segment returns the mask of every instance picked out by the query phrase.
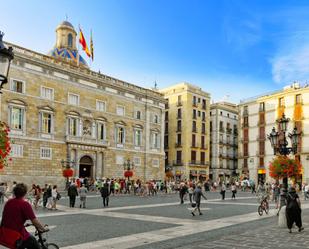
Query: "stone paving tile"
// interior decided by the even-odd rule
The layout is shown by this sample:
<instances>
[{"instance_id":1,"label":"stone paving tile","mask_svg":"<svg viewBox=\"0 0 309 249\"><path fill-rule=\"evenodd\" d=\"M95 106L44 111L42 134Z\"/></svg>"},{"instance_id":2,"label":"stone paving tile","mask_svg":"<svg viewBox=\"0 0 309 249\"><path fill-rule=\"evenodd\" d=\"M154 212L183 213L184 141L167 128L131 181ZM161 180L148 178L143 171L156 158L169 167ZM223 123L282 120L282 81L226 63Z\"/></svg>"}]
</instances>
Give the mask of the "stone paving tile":
<instances>
[{"instance_id":1,"label":"stone paving tile","mask_svg":"<svg viewBox=\"0 0 309 249\"><path fill-rule=\"evenodd\" d=\"M309 218L308 214L309 212L306 210L303 218L305 229L303 232L299 233L296 228L293 229L293 233L289 234L287 228L280 228L277 226L277 222L267 226L245 231L245 232L233 235L229 235L223 236L214 241L200 241L196 244L192 243L192 245L186 245L182 247L178 247L179 249L208 248L212 248L216 249L223 248L229 248L241 249L245 248L250 249L264 248L297 249L302 249L309 248L309 229L308 224Z\"/></svg>"}]
</instances>

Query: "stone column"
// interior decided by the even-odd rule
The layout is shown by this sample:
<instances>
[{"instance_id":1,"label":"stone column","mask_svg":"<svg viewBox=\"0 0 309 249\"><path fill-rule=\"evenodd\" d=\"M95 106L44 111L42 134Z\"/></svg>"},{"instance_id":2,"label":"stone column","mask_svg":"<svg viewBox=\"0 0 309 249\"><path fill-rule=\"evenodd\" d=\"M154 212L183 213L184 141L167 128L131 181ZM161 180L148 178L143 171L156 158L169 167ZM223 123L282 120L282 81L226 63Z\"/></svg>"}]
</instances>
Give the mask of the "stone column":
<instances>
[{"instance_id":1,"label":"stone column","mask_svg":"<svg viewBox=\"0 0 309 249\"><path fill-rule=\"evenodd\" d=\"M96 176L98 178L102 178L104 176L103 161L103 152L99 152L101 151L97 152L97 156L96 169L96 173L97 171Z\"/></svg>"}]
</instances>

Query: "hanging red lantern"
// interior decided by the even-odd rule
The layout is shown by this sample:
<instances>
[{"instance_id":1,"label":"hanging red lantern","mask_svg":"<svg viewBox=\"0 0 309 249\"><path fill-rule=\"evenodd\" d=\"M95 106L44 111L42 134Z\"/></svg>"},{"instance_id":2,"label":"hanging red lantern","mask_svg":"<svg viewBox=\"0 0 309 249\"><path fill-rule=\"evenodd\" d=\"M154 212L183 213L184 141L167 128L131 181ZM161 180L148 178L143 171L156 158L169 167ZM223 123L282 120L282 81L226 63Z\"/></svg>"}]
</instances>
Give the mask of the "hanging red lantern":
<instances>
[{"instance_id":1,"label":"hanging red lantern","mask_svg":"<svg viewBox=\"0 0 309 249\"><path fill-rule=\"evenodd\" d=\"M63 176L69 178L67 177L72 177L74 173L74 171L70 168L66 168L68 169L64 169L63 172Z\"/></svg>"},{"instance_id":2,"label":"hanging red lantern","mask_svg":"<svg viewBox=\"0 0 309 249\"><path fill-rule=\"evenodd\" d=\"M124 172L124 176L127 177L132 177L133 175L133 171L129 170L127 170Z\"/></svg>"}]
</instances>

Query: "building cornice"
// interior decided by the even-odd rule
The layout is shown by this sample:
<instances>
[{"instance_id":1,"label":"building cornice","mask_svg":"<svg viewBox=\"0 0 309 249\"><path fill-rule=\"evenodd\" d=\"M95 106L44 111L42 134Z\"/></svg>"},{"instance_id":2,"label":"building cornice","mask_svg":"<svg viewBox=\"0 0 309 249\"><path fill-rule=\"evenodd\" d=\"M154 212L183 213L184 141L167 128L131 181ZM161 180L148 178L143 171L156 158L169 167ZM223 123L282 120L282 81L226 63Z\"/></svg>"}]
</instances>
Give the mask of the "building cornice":
<instances>
[{"instance_id":1,"label":"building cornice","mask_svg":"<svg viewBox=\"0 0 309 249\"><path fill-rule=\"evenodd\" d=\"M6 46L12 46L14 52L15 58L13 61L15 64L18 59L26 61L24 62L30 62L36 66L44 67L48 72L51 70L61 73L65 74L69 74L73 78L79 80L92 81L90 82L96 84L99 86L107 86L115 89L121 91L138 95L142 98L146 97L165 104L165 101L162 94L156 91L138 86L118 79L114 78L110 76L92 71L86 68L76 66L64 60L58 60L50 56L39 53L19 46L11 43L5 42Z\"/></svg>"}]
</instances>

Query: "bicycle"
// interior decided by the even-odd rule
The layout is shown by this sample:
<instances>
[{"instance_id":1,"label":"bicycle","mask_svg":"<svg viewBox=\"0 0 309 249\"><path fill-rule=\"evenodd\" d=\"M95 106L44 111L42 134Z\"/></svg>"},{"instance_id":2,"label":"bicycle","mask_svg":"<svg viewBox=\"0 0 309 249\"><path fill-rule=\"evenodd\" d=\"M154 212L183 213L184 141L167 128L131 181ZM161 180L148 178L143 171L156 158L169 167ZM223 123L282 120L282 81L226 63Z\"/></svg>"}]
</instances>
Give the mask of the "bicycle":
<instances>
[{"instance_id":1,"label":"bicycle","mask_svg":"<svg viewBox=\"0 0 309 249\"><path fill-rule=\"evenodd\" d=\"M41 249L59 249L59 246L54 243L48 243L46 238L43 237L43 234L48 232L49 230L42 232L40 231L35 227L36 230L34 234L34 235L39 238L37 238L37 242L39 243ZM31 224L26 224L25 227L34 226ZM47 228L47 225L46 226Z\"/></svg>"},{"instance_id":2,"label":"bicycle","mask_svg":"<svg viewBox=\"0 0 309 249\"><path fill-rule=\"evenodd\" d=\"M267 200L267 197L263 198L258 208L258 213L261 217L263 214L263 210L267 215L269 212L269 204Z\"/></svg>"}]
</instances>

